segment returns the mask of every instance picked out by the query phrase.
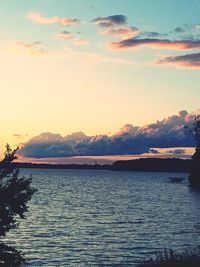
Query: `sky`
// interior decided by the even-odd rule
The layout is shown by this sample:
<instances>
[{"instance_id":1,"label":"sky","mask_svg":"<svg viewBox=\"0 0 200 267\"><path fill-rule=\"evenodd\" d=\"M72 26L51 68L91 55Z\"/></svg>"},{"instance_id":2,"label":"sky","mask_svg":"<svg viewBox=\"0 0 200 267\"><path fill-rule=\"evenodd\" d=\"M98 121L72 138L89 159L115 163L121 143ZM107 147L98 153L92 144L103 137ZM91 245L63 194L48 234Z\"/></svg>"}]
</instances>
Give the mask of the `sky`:
<instances>
[{"instance_id":1,"label":"sky","mask_svg":"<svg viewBox=\"0 0 200 267\"><path fill-rule=\"evenodd\" d=\"M1 77L0 81L1 99L0 112L1 132L0 136L1 154L6 143L23 146L19 154L22 159L27 161L64 162L72 157L96 157L133 156L147 154L159 154L161 149L173 147L177 155L183 155L185 150L179 151L178 147L190 147L195 145L190 138L183 137L184 125L191 124L194 117L199 112L200 86L200 21L199 17L200 1L196 0L95 0L28 0L0 0L0 69Z\"/></svg>"}]
</instances>

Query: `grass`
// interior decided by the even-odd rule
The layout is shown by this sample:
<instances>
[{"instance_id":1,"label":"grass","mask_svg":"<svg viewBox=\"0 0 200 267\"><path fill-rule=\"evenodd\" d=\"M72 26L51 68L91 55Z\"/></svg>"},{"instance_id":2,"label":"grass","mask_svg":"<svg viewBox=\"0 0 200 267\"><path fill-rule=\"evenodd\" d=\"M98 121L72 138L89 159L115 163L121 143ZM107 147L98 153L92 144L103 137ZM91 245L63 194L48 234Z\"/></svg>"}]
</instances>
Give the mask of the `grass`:
<instances>
[{"instance_id":1,"label":"grass","mask_svg":"<svg viewBox=\"0 0 200 267\"><path fill-rule=\"evenodd\" d=\"M200 267L200 247L196 247L198 248L192 248L186 249L182 252L176 252L170 249L165 249L164 252L155 254L155 257L148 260L145 260L141 263L136 266L139 267Z\"/></svg>"}]
</instances>

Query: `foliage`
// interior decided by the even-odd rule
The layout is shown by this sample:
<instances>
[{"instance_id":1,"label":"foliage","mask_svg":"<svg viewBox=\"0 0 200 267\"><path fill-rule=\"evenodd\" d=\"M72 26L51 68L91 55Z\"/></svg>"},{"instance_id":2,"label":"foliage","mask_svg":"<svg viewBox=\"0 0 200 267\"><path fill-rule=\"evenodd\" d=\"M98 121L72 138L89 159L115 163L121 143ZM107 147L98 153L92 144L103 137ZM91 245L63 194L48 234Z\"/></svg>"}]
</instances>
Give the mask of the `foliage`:
<instances>
[{"instance_id":1,"label":"foliage","mask_svg":"<svg viewBox=\"0 0 200 267\"><path fill-rule=\"evenodd\" d=\"M197 144L197 147L200 148L200 115L197 115L194 120L193 128L192 132L193 130L193 133L195 140Z\"/></svg>"},{"instance_id":2,"label":"foliage","mask_svg":"<svg viewBox=\"0 0 200 267\"><path fill-rule=\"evenodd\" d=\"M186 249L181 253L174 252L173 250L169 249L170 250L165 249L163 253L158 253L156 254L154 259L152 258L148 260L144 260L142 263L137 265L137 267L199 267L200 265L200 249L198 246L197 248L193 249L195 248Z\"/></svg>"},{"instance_id":3,"label":"foliage","mask_svg":"<svg viewBox=\"0 0 200 267\"><path fill-rule=\"evenodd\" d=\"M36 189L31 186L32 178L19 177L19 169L16 169L12 163L16 158L16 153L18 148L12 150L7 144L5 153L4 158L0 164L0 238L4 237L8 231L17 227L18 225L17 218L25 219L25 213L29 209L27 204L36 190ZM14 249L16 248L9 247L2 243L0 243L0 266L20 266L19 263L23 264L24 262L21 253Z\"/></svg>"},{"instance_id":4,"label":"foliage","mask_svg":"<svg viewBox=\"0 0 200 267\"><path fill-rule=\"evenodd\" d=\"M195 117L195 120L193 126L192 132L196 142L196 147L195 152L192 157L192 163L189 177L189 181L191 185L192 186L196 188L200 188L200 115L199 115Z\"/></svg>"},{"instance_id":5,"label":"foliage","mask_svg":"<svg viewBox=\"0 0 200 267\"><path fill-rule=\"evenodd\" d=\"M14 247L8 246L3 243L0 243L0 266L15 267L20 267L25 266L25 260L21 251L17 251Z\"/></svg>"}]
</instances>

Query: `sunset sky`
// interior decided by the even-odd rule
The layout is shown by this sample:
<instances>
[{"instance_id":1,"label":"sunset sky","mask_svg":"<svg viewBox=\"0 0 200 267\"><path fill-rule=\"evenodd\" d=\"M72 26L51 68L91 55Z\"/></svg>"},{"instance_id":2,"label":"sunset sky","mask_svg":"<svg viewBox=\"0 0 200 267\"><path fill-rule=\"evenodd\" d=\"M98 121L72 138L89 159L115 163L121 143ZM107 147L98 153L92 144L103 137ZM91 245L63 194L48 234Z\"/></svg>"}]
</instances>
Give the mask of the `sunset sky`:
<instances>
[{"instance_id":1,"label":"sunset sky","mask_svg":"<svg viewBox=\"0 0 200 267\"><path fill-rule=\"evenodd\" d=\"M63 162L64 157L83 156L136 155L150 152L157 153L151 148L162 148L175 147L177 154L185 154L176 147L190 147L194 144L182 136L184 125L192 123L193 117L200 110L200 0L100 0L41 0L0 0L0 80L1 100L0 111L1 132L0 136L1 152L6 142L13 146L24 143L20 157L39 161L45 158L54 158L54 162Z\"/></svg>"}]
</instances>

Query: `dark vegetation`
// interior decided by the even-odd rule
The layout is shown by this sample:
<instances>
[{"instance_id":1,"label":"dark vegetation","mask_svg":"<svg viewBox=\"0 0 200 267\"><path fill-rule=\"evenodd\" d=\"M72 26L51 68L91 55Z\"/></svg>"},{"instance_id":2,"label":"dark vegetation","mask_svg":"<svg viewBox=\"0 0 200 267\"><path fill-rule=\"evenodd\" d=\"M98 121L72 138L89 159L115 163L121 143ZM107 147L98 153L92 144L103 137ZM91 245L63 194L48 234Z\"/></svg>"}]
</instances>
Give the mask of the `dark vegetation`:
<instances>
[{"instance_id":1,"label":"dark vegetation","mask_svg":"<svg viewBox=\"0 0 200 267\"><path fill-rule=\"evenodd\" d=\"M191 160L184 160L175 158L169 159L170 158L165 159L157 158L145 158L141 159L131 160L121 161L117 161L113 163L112 168L113 170L122 171L140 171L165 172L189 172L189 171L191 167Z\"/></svg>"},{"instance_id":2,"label":"dark vegetation","mask_svg":"<svg viewBox=\"0 0 200 267\"><path fill-rule=\"evenodd\" d=\"M148 260L144 260L142 263L137 265L137 267L200 267L200 248L199 247L195 248L186 249L182 252L174 252L173 250L169 249L170 250L165 249L163 253L157 253L155 257Z\"/></svg>"},{"instance_id":3,"label":"dark vegetation","mask_svg":"<svg viewBox=\"0 0 200 267\"><path fill-rule=\"evenodd\" d=\"M18 148L14 150L11 149L9 145L7 145L6 148L5 156L1 163L0 176L0 241L5 236L7 232L13 229L18 227L18 223L17 218L24 219L28 208L27 204L36 190L36 189L31 186L31 178L25 178L23 177L19 178L19 170L11 162L16 159L16 152ZM22 253L14 248L15 247L8 246L2 242L0 242L0 266L7 266L11 267L24 266L25 264L25 260Z\"/></svg>"},{"instance_id":4,"label":"dark vegetation","mask_svg":"<svg viewBox=\"0 0 200 267\"><path fill-rule=\"evenodd\" d=\"M189 180L190 183L193 188L200 189L200 115L196 117L195 120L192 131L194 137L196 142L196 147L194 155L192 157L192 164L191 164Z\"/></svg>"}]
</instances>

